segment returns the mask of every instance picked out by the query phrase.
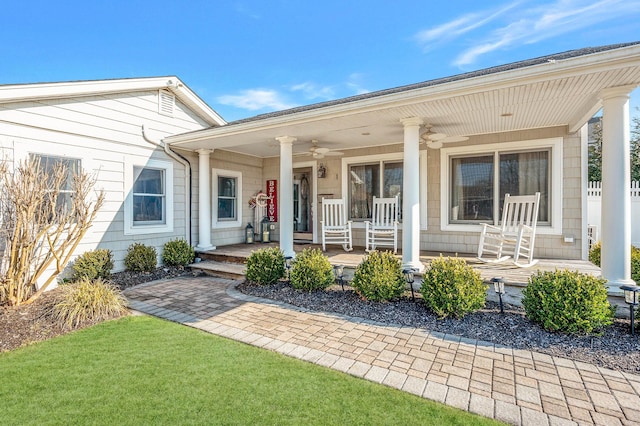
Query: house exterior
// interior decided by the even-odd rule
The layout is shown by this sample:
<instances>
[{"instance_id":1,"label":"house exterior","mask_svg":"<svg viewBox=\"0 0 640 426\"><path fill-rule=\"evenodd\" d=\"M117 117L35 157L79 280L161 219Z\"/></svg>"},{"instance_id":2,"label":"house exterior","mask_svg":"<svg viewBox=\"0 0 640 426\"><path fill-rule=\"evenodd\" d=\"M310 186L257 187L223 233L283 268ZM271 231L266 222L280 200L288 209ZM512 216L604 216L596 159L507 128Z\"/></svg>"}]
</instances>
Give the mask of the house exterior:
<instances>
[{"instance_id":1,"label":"house exterior","mask_svg":"<svg viewBox=\"0 0 640 426\"><path fill-rule=\"evenodd\" d=\"M249 201L261 190L272 196L267 210L275 225L272 234L287 255L293 255L293 238L319 242L321 198L345 198L354 230L354 246L364 246L364 221L369 216L372 196L399 196L402 203L401 243L403 264L421 269L419 250L472 253L477 250L481 222L497 223L504 194L542 193L535 254L542 258L585 259L587 255L587 122L601 108L603 114L603 205L617 208L603 209L601 236L603 246L602 269L612 288L630 283L629 252L630 237L629 180L629 95L640 83L640 41L565 52L473 72L225 123L174 76L161 87L100 95L51 95L38 85L0 86L0 143L13 160L38 147L68 148L70 157L84 149L89 162L82 166L99 172L99 182L110 192L109 204L81 251L98 246L112 249L119 263L132 240L158 246L176 236L186 237L199 251L244 241L245 226L255 218ZM145 167L170 177L174 187L166 190L166 218L157 223L131 218L134 207L127 202L135 196L136 173ZM98 112L95 96L122 103L121 97L147 106L145 112L112 106ZM181 120L158 113L161 90L174 95ZM35 123L30 109L51 111L46 121ZM69 114L76 116L72 127L85 129L86 135L65 128ZM139 79L139 84L161 83L163 79ZM116 114L116 122L108 126L101 121ZM85 104L93 113L82 118ZM79 83L68 83L69 92Z\"/></svg>"},{"instance_id":2,"label":"house exterior","mask_svg":"<svg viewBox=\"0 0 640 426\"><path fill-rule=\"evenodd\" d=\"M97 175L96 189L105 190L105 203L89 231L78 248L77 254L97 248L105 248L113 251L116 271L124 269L123 260L128 246L135 241L156 247L159 254L164 243L175 238L191 238L190 185L188 160L166 152L159 141L166 136L225 124L224 120L175 77L151 78L0 86L0 157L14 165L30 156L37 156L44 161L64 160L72 168L80 168ZM157 188L156 199L162 198L162 208L153 212L146 210L146 218L139 207L134 205L133 181L140 177L141 192Z\"/></svg>"}]
</instances>

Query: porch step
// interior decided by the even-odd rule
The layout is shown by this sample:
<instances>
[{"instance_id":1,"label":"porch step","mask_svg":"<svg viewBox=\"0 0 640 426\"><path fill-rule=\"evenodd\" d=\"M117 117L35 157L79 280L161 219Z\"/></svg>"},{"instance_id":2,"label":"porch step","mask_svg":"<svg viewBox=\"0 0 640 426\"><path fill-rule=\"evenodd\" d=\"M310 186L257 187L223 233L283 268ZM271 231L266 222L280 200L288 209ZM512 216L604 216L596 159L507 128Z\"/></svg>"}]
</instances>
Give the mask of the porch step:
<instances>
[{"instance_id":1,"label":"porch step","mask_svg":"<svg viewBox=\"0 0 640 426\"><path fill-rule=\"evenodd\" d=\"M217 277L235 279L240 279L244 278L246 269L244 264L229 262L223 262L211 260L205 260L189 265L190 269L195 272L200 271L207 275Z\"/></svg>"},{"instance_id":2,"label":"porch step","mask_svg":"<svg viewBox=\"0 0 640 426\"><path fill-rule=\"evenodd\" d=\"M240 253L235 254L231 253L227 253L214 251L210 251L206 252L197 252L196 256L202 259L202 261L210 261L222 263L235 264L244 265L248 256L244 254Z\"/></svg>"}]
</instances>

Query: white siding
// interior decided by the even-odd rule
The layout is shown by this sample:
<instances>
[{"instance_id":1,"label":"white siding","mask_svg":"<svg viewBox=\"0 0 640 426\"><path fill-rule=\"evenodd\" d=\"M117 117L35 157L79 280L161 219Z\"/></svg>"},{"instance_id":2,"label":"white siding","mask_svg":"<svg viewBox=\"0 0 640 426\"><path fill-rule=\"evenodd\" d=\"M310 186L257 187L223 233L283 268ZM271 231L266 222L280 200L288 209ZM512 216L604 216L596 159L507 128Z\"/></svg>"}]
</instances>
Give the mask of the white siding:
<instances>
[{"instance_id":1,"label":"white siding","mask_svg":"<svg viewBox=\"0 0 640 426\"><path fill-rule=\"evenodd\" d=\"M84 170L97 174L96 188L105 191L106 201L93 225L77 250L76 255L97 248L105 248L113 251L116 271L124 269L123 260L128 246L134 241L154 246L160 255L164 243L177 237L186 238L186 215L188 211L185 204L186 171L183 165L173 160L160 149L144 140L141 129L144 124L148 136L157 141L168 135L206 128L207 124L177 100L173 117L158 114L158 91L139 92L54 100L19 102L0 105L0 155L15 163L30 153L45 153L81 159ZM174 202L172 206L174 214L173 232L130 236L124 236L124 218L123 203L129 189L124 187L124 178L126 159L144 163L151 158L174 162L173 180Z\"/></svg>"}]
</instances>

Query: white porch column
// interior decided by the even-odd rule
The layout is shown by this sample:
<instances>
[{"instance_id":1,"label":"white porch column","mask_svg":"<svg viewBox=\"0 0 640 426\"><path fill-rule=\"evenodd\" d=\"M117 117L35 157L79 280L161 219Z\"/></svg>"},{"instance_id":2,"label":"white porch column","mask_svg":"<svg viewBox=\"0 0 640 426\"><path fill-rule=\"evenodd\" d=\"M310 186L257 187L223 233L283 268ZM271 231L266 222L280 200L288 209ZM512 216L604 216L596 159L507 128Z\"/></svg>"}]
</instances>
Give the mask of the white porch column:
<instances>
[{"instance_id":1,"label":"white porch column","mask_svg":"<svg viewBox=\"0 0 640 426\"><path fill-rule=\"evenodd\" d=\"M196 249L202 251L214 250L216 248L211 243L212 216L211 215L211 193L210 154L214 151L207 149L198 149L199 159L199 191L198 195L199 203L199 237Z\"/></svg>"},{"instance_id":2,"label":"white porch column","mask_svg":"<svg viewBox=\"0 0 640 426\"><path fill-rule=\"evenodd\" d=\"M630 211L630 147L629 96L634 87L630 86L603 89L600 95L603 103L602 181L602 239L601 262L602 274L608 281L608 285L612 290L620 286L632 284L630 266L631 224Z\"/></svg>"},{"instance_id":3,"label":"white porch column","mask_svg":"<svg viewBox=\"0 0 640 426\"><path fill-rule=\"evenodd\" d=\"M403 174L403 203L402 246L402 259L403 267L409 267L414 268L422 272L425 267L420 261L420 212L419 185L420 179L419 158L420 154L419 149L419 145L420 127L423 123L422 119L415 117L402 119L401 122L404 126L404 151Z\"/></svg>"},{"instance_id":4,"label":"white porch column","mask_svg":"<svg viewBox=\"0 0 640 426\"><path fill-rule=\"evenodd\" d=\"M279 210L280 248L283 252L285 257L289 256L294 257L295 255L293 244L293 175L292 144L298 139L288 136L283 136L275 138L280 142L280 169Z\"/></svg>"}]
</instances>

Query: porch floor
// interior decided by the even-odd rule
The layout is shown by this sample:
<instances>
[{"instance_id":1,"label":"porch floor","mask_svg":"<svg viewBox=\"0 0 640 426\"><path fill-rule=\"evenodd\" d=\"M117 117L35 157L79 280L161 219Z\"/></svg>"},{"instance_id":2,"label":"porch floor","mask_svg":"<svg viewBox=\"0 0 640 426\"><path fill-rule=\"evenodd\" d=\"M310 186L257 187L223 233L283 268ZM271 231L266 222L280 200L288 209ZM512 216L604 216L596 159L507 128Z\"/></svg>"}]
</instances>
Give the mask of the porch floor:
<instances>
[{"instance_id":1,"label":"porch floor","mask_svg":"<svg viewBox=\"0 0 640 426\"><path fill-rule=\"evenodd\" d=\"M464 253L452 253L424 251L420 255L420 260L427 266L431 260L440 256L456 256L462 258L476 270L480 272L483 280L487 281L495 277L502 277L509 286L522 287L526 286L530 276L538 271L553 271L557 269L566 269L601 276L601 269L588 261L578 260L552 259L540 259L537 264L529 268L520 268L507 261L500 264L489 264L478 261L474 254ZM349 268L354 268L362 261L366 254L364 247L354 247L354 251L346 252L338 245L328 245L325 253L332 265L341 264ZM268 247L279 247L277 242L270 243L238 244L218 247L209 253L236 258L246 258L254 251ZM294 250L297 254L306 248L321 248L320 244L302 244L294 243ZM401 249L397 255L401 257Z\"/></svg>"}]
</instances>

